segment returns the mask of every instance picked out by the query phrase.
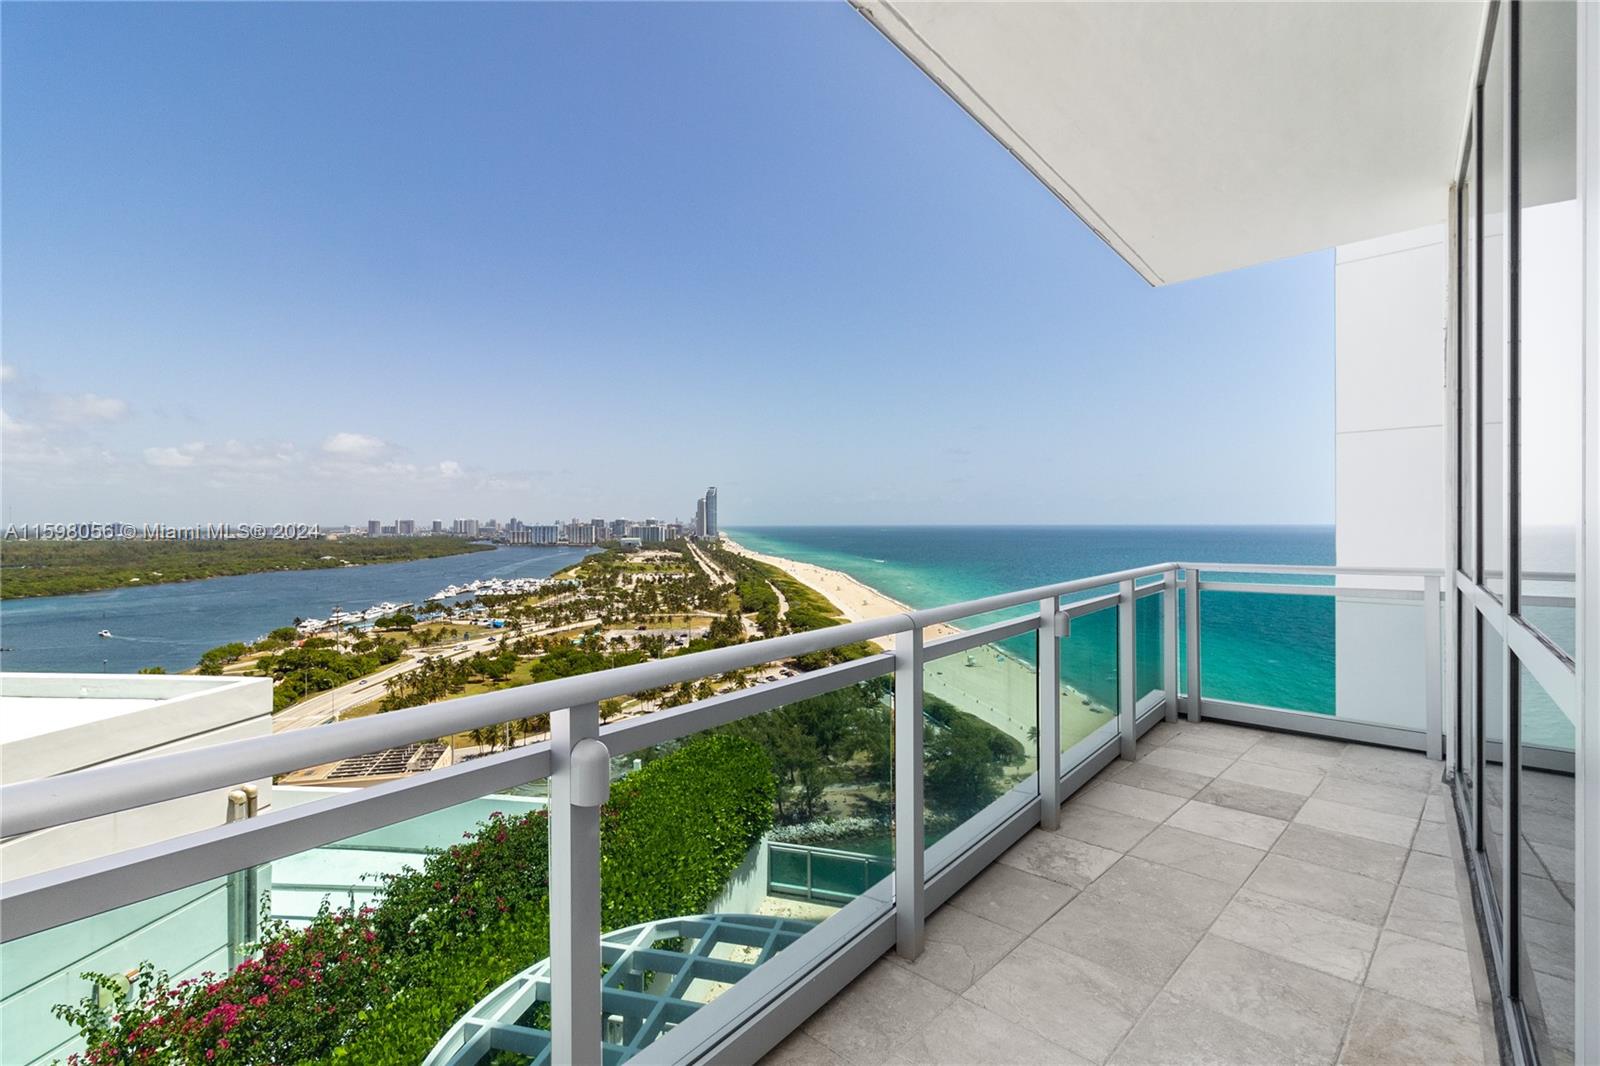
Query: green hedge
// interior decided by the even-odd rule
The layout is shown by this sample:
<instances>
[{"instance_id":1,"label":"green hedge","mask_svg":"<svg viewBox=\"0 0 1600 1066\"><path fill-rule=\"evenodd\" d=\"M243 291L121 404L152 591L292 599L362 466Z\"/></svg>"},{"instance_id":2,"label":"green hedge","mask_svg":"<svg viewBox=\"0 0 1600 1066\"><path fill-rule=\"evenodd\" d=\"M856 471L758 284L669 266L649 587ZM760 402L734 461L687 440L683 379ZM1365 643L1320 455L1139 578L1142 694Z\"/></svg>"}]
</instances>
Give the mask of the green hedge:
<instances>
[{"instance_id":1,"label":"green hedge","mask_svg":"<svg viewBox=\"0 0 1600 1066\"><path fill-rule=\"evenodd\" d=\"M748 851L771 825L775 787L767 754L758 745L738 737L711 735L693 739L613 783L611 799L601 813L602 930L609 930L703 910L715 899ZM461 865L460 858L482 843L483 832L470 844L434 858L406 882L414 923L469 930L467 935L447 936L432 949L407 959L398 980L398 994L372 1012L356 1038L332 1057L337 1063L412 1064L420 1060L458 1017L507 978L548 954L548 892L541 876L526 905L513 904L511 917L479 926L458 913L445 922L408 890L429 891L437 880L448 893L458 882L475 890L479 914L493 895L496 873ZM526 864L530 857L520 846L510 849ZM377 914L381 929L387 895Z\"/></svg>"},{"instance_id":2,"label":"green hedge","mask_svg":"<svg viewBox=\"0 0 1600 1066\"><path fill-rule=\"evenodd\" d=\"M506 979L549 954L548 825L543 812L515 818L495 814L456 846L430 855L419 867L385 879L376 907L356 915L323 915L309 932L273 926L274 950L302 952L306 938L345 923L378 950L353 1001L366 1005L324 1012L324 1003L295 1013L296 1022L310 1029L300 1046L304 1062L414 1065L462 1014ZM769 756L757 743L728 735L707 735L683 743L615 782L611 800L601 812L602 927L607 930L705 910L772 822L775 790ZM232 973L178 985L155 974L140 989L164 1019L138 1036L138 1046L152 1051L141 1063L189 1062L196 1047L212 1049L216 1065L294 1061L280 1046L241 1037L283 1024L277 993L253 998L256 963L248 962ZM89 998L80 1008L61 1008L95 1043L82 1061L95 1064L130 1061L125 1052L136 1044L132 1028L151 1017L141 1004L125 1005L114 1015ZM225 1017L211 1008L222 1001L231 1004Z\"/></svg>"}]
</instances>

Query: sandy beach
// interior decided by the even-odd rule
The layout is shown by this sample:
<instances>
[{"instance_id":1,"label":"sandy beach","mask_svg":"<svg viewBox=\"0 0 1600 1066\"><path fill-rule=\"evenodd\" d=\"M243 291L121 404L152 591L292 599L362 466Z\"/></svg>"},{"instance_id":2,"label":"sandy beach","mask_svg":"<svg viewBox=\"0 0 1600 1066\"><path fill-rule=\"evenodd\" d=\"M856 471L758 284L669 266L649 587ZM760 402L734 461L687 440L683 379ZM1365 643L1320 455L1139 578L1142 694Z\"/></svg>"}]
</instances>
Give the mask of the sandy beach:
<instances>
[{"instance_id":1,"label":"sandy beach","mask_svg":"<svg viewBox=\"0 0 1600 1066\"><path fill-rule=\"evenodd\" d=\"M925 690L985 720L1032 748L1030 734L1037 722L1037 672L1031 665L993 645L930 662L924 679ZM723 535L723 544L730 550L777 568L829 599L849 621L862 621L907 612L912 608L840 571L750 550ZM1061 685L1062 747L1067 747L1116 717L1113 709L1096 704L1070 685ZM961 631L956 627L943 623L926 628L923 639L930 641ZM886 649L893 648L893 637L875 642Z\"/></svg>"}]
</instances>

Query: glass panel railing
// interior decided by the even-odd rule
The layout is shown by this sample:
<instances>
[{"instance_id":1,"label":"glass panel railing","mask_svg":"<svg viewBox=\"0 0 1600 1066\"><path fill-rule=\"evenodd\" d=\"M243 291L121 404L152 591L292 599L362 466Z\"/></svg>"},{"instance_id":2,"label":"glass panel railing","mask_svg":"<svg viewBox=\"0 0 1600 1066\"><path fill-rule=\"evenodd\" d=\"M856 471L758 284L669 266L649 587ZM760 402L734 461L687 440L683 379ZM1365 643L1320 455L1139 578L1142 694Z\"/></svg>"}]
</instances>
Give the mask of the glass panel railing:
<instances>
[{"instance_id":1,"label":"glass panel railing","mask_svg":"<svg viewBox=\"0 0 1600 1066\"><path fill-rule=\"evenodd\" d=\"M1203 698L1326 714L1335 714L1335 606L1332 597L1222 591L1202 591L1200 612ZM1230 582L1239 576L1227 575Z\"/></svg>"},{"instance_id":2,"label":"glass panel railing","mask_svg":"<svg viewBox=\"0 0 1600 1066\"><path fill-rule=\"evenodd\" d=\"M170 1061L269 1062L309 1061L346 1053L351 1061L420 1061L489 983L509 974L517 958L547 955L546 821L543 797L515 792L484 797L0 944L0 1017L7 1063L46 1063L97 1048L100 1062ZM280 808L308 798L278 785L273 798Z\"/></svg>"},{"instance_id":3,"label":"glass panel railing","mask_svg":"<svg viewBox=\"0 0 1600 1066\"><path fill-rule=\"evenodd\" d=\"M1118 606L1113 604L1072 620L1069 636L1058 642L1062 684L1061 703L1061 746L1064 756L1061 767L1063 774L1072 770L1080 758L1099 745L1083 745L1086 738L1108 729L1115 735L1118 712Z\"/></svg>"},{"instance_id":4,"label":"glass panel railing","mask_svg":"<svg viewBox=\"0 0 1600 1066\"><path fill-rule=\"evenodd\" d=\"M1164 690L1163 654L1164 650L1163 615L1164 600L1166 593L1147 594L1135 602L1135 692L1136 704L1151 693Z\"/></svg>"},{"instance_id":5,"label":"glass panel railing","mask_svg":"<svg viewBox=\"0 0 1600 1066\"><path fill-rule=\"evenodd\" d=\"M1038 690L1035 633L928 661L924 668L924 763L925 841L929 847L1030 779L1038 771Z\"/></svg>"},{"instance_id":6,"label":"glass panel railing","mask_svg":"<svg viewBox=\"0 0 1600 1066\"><path fill-rule=\"evenodd\" d=\"M602 1036L608 1063L627 1060L893 872L892 677L886 674L615 759L612 798L601 818ZM522 1026L506 1009L498 1011L499 1023Z\"/></svg>"},{"instance_id":7,"label":"glass panel railing","mask_svg":"<svg viewBox=\"0 0 1600 1066\"><path fill-rule=\"evenodd\" d=\"M1427 729L1426 665L1429 660L1425 643L1424 604L1420 601L1371 598L1355 595L1339 597L1335 602L1335 713L1340 719L1417 730ZM1436 602L1430 606L1437 615L1442 609Z\"/></svg>"}]
</instances>

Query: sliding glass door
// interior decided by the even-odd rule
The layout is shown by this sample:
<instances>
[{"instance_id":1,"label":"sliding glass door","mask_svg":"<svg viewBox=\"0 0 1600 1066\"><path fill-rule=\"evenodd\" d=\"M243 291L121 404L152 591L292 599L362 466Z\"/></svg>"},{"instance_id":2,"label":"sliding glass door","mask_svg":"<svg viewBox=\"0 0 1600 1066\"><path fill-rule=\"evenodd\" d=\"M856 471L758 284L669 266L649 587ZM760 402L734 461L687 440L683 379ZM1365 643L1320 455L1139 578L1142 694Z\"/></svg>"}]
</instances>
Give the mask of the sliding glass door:
<instances>
[{"instance_id":1,"label":"sliding glass door","mask_svg":"<svg viewBox=\"0 0 1600 1066\"><path fill-rule=\"evenodd\" d=\"M1493 954L1494 979L1504 999L1518 1059L1543 1065L1573 1062L1579 1005L1576 979L1576 760L1579 708L1575 670L1583 433L1581 214L1579 210L1577 4L1569 2L1523 3L1505 0L1493 12L1457 185L1455 286L1456 592L1456 795Z\"/></svg>"}]
</instances>

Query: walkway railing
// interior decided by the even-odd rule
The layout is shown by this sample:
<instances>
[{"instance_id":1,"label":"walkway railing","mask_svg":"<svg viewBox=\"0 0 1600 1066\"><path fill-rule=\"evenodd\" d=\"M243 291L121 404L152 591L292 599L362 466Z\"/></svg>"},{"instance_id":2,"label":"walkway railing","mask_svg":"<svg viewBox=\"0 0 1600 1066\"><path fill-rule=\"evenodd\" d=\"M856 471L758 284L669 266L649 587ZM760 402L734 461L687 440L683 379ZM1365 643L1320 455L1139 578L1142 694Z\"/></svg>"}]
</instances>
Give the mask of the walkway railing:
<instances>
[{"instance_id":1,"label":"walkway railing","mask_svg":"<svg viewBox=\"0 0 1600 1066\"><path fill-rule=\"evenodd\" d=\"M0 788L0 836L9 838L389 748L544 714L552 716L550 740L0 884L0 942L12 941L494 793L548 778L553 1062L601 1061L600 809L608 794L611 760L869 681L893 688L892 715L893 872L653 1045L651 1058L753 1060L891 946L914 958L922 949L925 917L1035 825L1055 826L1061 802L1113 760L1137 758L1136 739L1160 721L1213 719L1442 754L1440 572L1179 561L1126 570L935 608L665 659L350 721L109 765ZM1004 792L928 845L925 716L936 696L1016 741L996 744ZM599 702L870 640L893 641L891 650L601 727ZM1273 682L1277 670L1321 678L1306 706L1274 706L1241 698L1241 674ZM1377 656L1385 676L1333 680L1331 624L1351 651ZM1251 654L1240 626L1294 654L1282 663L1233 660ZM1368 716L1345 705L1350 697L1395 703ZM983 623L952 634L934 628L971 618ZM1021 611L996 622L978 617Z\"/></svg>"}]
</instances>

